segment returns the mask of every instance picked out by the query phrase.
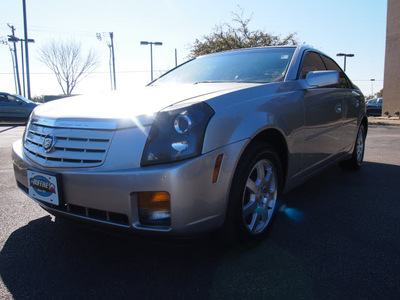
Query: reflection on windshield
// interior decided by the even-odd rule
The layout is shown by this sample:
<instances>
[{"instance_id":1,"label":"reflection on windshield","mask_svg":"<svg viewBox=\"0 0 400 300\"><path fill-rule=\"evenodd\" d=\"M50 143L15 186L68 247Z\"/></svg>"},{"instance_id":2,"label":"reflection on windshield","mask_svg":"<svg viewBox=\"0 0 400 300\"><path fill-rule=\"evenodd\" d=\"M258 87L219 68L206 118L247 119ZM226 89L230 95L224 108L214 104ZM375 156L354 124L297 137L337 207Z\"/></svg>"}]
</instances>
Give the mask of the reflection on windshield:
<instances>
[{"instance_id":1,"label":"reflection on windshield","mask_svg":"<svg viewBox=\"0 0 400 300\"><path fill-rule=\"evenodd\" d=\"M282 81L285 77L289 65L295 48L255 48L236 51L224 52L200 57L186 63L164 75L153 83L154 85L165 84L225 82L240 82L263 83Z\"/></svg>"}]
</instances>

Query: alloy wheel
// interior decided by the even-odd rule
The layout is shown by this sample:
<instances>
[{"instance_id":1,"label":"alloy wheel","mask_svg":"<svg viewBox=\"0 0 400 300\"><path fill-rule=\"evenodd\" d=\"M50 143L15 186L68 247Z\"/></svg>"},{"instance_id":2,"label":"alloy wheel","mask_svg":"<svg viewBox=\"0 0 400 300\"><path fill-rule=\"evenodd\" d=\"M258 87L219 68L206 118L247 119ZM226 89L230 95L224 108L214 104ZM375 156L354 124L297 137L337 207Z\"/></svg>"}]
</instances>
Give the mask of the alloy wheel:
<instances>
[{"instance_id":1,"label":"alloy wheel","mask_svg":"<svg viewBox=\"0 0 400 300\"><path fill-rule=\"evenodd\" d=\"M272 217L277 200L277 176L275 168L271 161L264 159L257 162L249 173L243 195L242 208L242 214L244 223L247 230L252 234L258 234L264 231Z\"/></svg>"}]
</instances>

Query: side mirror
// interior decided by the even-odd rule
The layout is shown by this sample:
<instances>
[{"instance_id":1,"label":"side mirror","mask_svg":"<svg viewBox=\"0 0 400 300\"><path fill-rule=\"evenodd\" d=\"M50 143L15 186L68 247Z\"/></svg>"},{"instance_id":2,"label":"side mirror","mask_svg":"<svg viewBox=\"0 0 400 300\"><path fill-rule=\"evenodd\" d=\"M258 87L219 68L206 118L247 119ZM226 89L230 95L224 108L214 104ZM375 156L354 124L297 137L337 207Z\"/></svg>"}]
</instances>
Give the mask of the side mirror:
<instances>
[{"instance_id":1,"label":"side mirror","mask_svg":"<svg viewBox=\"0 0 400 300\"><path fill-rule=\"evenodd\" d=\"M313 88L335 85L339 83L339 72L337 71L330 70L326 71L311 71L307 73L305 80L310 87Z\"/></svg>"}]
</instances>

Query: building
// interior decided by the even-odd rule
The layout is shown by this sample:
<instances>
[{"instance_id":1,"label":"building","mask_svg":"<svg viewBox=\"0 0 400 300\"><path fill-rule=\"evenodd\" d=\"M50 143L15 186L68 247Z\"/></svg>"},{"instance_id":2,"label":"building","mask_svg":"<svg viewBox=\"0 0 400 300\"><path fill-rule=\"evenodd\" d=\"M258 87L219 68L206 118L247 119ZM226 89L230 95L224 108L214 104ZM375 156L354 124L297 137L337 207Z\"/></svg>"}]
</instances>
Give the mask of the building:
<instances>
[{"instance_id":1,"label":"building","mask_svg":"<svg viewBox=\"0 0 400 300\"><path fill-rule=\"evenodd\" d=\"M399 116L400 110L400 37L400 0L388 0L387 15L386 49L385 58L384 85L384 97L382 113L389 116Z\"/></svg>"}]
</instances>

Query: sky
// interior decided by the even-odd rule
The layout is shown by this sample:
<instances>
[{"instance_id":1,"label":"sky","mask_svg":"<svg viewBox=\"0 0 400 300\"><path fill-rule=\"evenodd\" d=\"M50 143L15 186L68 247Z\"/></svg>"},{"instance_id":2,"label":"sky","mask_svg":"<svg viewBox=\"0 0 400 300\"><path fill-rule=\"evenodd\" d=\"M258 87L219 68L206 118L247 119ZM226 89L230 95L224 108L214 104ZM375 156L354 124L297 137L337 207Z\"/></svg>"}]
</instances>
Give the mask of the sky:
<instances>
[{"instance_id":1,"label":"sky","mask_svg":"<svg viewBox=\"0 0 400 300\"><path fill-rule=\"evenodd\" d=\"M163 46L153 46L154 78L175 66L175 48L177 52L178 64L186 61L195 40L211 33L216 26L226 23L234 25L232 12L240 13L242 8L245 18L251 17L250 30L259 30L283 37L291 33L296 33L299 41L322 51L337 61L343 69L343 57L336 57L336 53L351 53L356 56L347 59L346 72L350 78L363 92L366 96L383 89L386 28L387 0L217 0L154 0L150 1L128 0L26 0L28 33L28 39L34 39L35 43L29 44L29 55L31 78L31 96L63 94L54 75L38 58L39 49L51 41L73 41L81 43L83 54L91 49L96 52L99 64L97 68L77 85L74 93L84 94L110 90L109 51L106 40L99 41L96 37L96 33L102 33L106 38L112 31L114 36L117 89L134 92L135 87L142 86L150 82L150 46L140 45L140 41L162 42ZM22 1L0 1L0 92L16 93L14 80L12 58L9 46L1 43L6 40L11 31L7 24L12 25L16 28L15 36L24 39ZM16 50L20 55L20 45Z\"/></svg>"}]
</instances>

